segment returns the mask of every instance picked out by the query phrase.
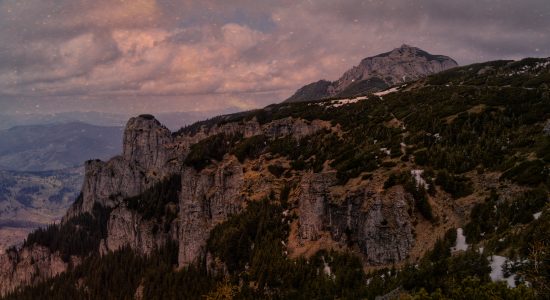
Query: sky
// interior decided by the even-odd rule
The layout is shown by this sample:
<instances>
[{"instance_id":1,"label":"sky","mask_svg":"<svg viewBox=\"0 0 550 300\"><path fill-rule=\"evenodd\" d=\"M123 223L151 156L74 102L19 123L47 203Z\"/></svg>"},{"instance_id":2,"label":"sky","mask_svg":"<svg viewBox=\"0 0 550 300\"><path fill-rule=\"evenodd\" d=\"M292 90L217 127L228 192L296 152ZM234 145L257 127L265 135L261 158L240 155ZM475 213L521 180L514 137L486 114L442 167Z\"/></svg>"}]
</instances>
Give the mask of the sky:
<instances>
[{"instance_id":1,"label":"sky","mask_svg":"<svg viewBox=\"0 0 550 300\"><path fill-rule=\"evenodd\" d=\"M262 0L200 1L170 0L0 0L0 113L11 114L77 111L94 111L129 114L186 111L220 110L230 108L245 110L283 101L301 86L320 79L335 80L346 70L359 63L362 58L388 51L405 43L421 48L433 54L449 55L461 65L491 60L550 56L550 0L466 0L456 1L436 0L334 1Z\"/></svg>"}]
</instances>

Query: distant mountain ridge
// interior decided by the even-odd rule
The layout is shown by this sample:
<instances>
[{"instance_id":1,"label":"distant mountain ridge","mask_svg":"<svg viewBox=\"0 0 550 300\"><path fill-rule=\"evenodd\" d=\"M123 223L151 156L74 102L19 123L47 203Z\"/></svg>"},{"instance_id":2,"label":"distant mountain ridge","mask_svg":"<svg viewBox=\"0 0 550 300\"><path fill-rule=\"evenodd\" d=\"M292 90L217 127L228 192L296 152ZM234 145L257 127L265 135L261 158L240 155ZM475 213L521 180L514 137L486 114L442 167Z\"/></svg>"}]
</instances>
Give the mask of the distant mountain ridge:
<instances>
[{"instance_id":1,"label":"distant mountain ridge","mask_svg":"<svg viewBox=\"0 0 550 300\"><path fill-rule=\"evenodd\" d=\"M121 147L122 127L111 127L97 126L79 122L71 122L69 123L39 125L17 126L7 130L0 131L0 169L24 171L35 171L58 170L81 165L83 161L93 158L107 158L120 153Z\"/></svg>"},{"instance_id":2,"label":"distant mountain ridge","mask_svg":"<svg viewBox=\"0 0 550 300\"><path fill-rule=\"evenodd\" d=\"M338 80L333 82L322 80L309 84L301 88L284 102L300 102L309 101L332 97L350 97L371 92L383 90L393 85L414 80L458 66L455 60L447 56L441 55L433 55L419 48L403 44L402 46L391 51L363 59L359 65L355 66L344 73Z\"/></svg>"},{"instance_id":3,"label":"distant mountain ridge","mask_svg":"<svg viewBox=\"0 0 550 300\"><path fill-rule=\"evenodd\" d=\"M55 171L37 172L0 171L0 253L7 247L22 243L27 234L40 227L59 221L67 209L77 197L84 178L84 171L83 167Z\"/></svg>"},{"instance_id":4,"label":"distant mountain ridge","mask_svg":"<svg viewBox=\"0 0 550 300\"><path fill-rule=\"evenodd\" d=\"M96 111L76 111L53 113L27 113L23 114L19 113L0 112L0 130L4 130L18 126L41 125L49 125L65 123L80 122L98 126L108 126L123 127L132 115L128 114L107 113ZM200 111L180 111L157 113L156 116L163 124L172 130L177 130L182 126L191 124L204 119L219 115L234 113L241 109L232 106L223 109Z\"/></svg>"}]
</instances>

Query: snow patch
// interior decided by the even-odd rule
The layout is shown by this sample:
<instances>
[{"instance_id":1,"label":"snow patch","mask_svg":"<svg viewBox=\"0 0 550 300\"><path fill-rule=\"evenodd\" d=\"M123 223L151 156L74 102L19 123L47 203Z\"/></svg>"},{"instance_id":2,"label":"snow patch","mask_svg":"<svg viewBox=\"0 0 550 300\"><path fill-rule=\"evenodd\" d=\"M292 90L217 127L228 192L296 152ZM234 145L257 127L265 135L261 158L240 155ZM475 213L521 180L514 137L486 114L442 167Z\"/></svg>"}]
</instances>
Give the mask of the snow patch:
<instances>
[{"instance_id":1,"label":"snow patch","mask_svg":"<svg viewBox=\"0 0 550 300\"><path fill-rule=\"evenodd\" d=\"M510 76L508 77L512 76L526 73L532 71L537 71L548 66L550 66L550 60L547 60L543 62L537 62L534 66L530 66L526 65L522 66L518 71L514 71L506 75Z\"/></svg>"},{"instance_id":2,"label":"snow patch","mask_svg":"<svg viewBox=\"0 0 550 300\"><path fill-rule=\"evenodd\" d=\"M416 182L416 186L418 187L422 186L424 189L428 189L430 187L422 177L421 175L423 174L424 170L411 170L411 174L414 178Z\"/></svg>"},{"instance_id":3,"label":"snow patch","mask_svg":"<svg viewBox=\"0 0 550 300\"><path fill-rule=\"evenodd\" d=\"M509 288L515 288L515 274L505 278L503 268L505 266L507 259L506 257L495 255L486 258L489 260L491 269L490 277L493 282L500 281L506 281Z\"/></svg>"},{"instance_id":4,"label":"snow patch","mask_svg":"<svg viewBox=\"0 0 550 300\"><path fill-rule=\"evenodd\" d=\"M391 155L391 151L387 148L379 148L381 149L379 150L387 155Z\"/></svg>"},{"instance_id":5,"label":"snow patch","mask_svg":"<svg viewBox=\"0 0 550 300\"><path fill-rule=\"evenodd\" d=\"M333 275L330 267L328 263L326 262L324 257L322 257L324 266L323 268L323 272L330 278L334 279L335 275Z\"/></svg>"},{"instance_id":6,"label":"snow patch","mask_svg":"<svg viewBox=\"0 0 550 300\"><path fill-rule=\"evenodd\" d=\"M396 92L400 89L396 88L398 87L394 87L380 92L374 93L373 94L373 95L381 97L382 96L392 93Z\"/></svg>"},{"instance_id":7,"label":"snow patch","mask_svg":"<svg viewBox=\"0 0 550 300\"><path fill-rule=\"evenodd\" d=\"M457 232L456 243L455 247L452 247L451 250L452 252L461 251L465 251L468 249L468 245L466 242L466 238L463 232L463 229L461 228L457 228Z\"/></svg>"},{"instance_id":8,"label":"snow patch","mask_svg":"<svg viewBox=\"0 0 550 300\"><path fill-rule=\"evenodd\" d=\"M332 276L331 269L329 265L327 264L329 263L324 262L324 266L323 270L325 274L329 276L329 277Z\"/></svg>"},{"instance_id":9,"label":"snow patch","mask_svg":"<svg viewBox=\"0 0 550 300\"><path fill-rule=\"evenodd\" d=\"M331 107L335 108L343 106L348 104L357 103L359 100L355 98L353 99L343 99L331 101L331 104L327 107Z\"/></svg>"},{"instance_id":10,"label":"snow patch","mask_svg":"<svg viewBox=\"0 0 550 300\"><path fill-rule=\"evenodd\" d=\"M534 219L537 220L539 219L542 213L543 212L538 212L534 214L533 215Z\"/></svg>"},{"instance_id":11,"label":"snow patch","mask_svg":"<svg viewBox=\"0 0 550 300\"><path fill-rule=\"evenodd\" d=\"M367 100L369 98L366 96L357 96L359 97L351 98L346 98L333 100L324 102L316 103L314 104L316 105L328 108L336 108L341 107L345 105L356 103L363 100Z\"/></svg>"}]
</instances>

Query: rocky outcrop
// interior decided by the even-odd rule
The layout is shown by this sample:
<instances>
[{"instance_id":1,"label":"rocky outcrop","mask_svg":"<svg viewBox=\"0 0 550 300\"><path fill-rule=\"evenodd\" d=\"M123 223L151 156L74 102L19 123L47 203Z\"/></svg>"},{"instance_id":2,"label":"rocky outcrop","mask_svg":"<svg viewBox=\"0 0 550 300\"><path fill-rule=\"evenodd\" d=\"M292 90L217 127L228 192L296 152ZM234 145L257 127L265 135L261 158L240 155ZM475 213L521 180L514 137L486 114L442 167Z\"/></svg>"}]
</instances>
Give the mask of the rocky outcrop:
<instances>
[{"instance_id":1,"label":"rocky outcrop","mask_svg":"<svg viewBox=\"0 0 550 300\"><path fill-rule=\"evenodd\" d=\"M169 240L177 240L177 221L172 221L168 226L164 226L155 220L145 220L142 215L123 206L119 206L110 213L107 225L107 238L101 242L100 249L100 254L105 254L109 251L115 251L127 246L143 254L150 254L153 250L158 249L165 245Z\"/></svg>"},{"instance_id":2,"label":"rocky outcrop","mask_svg":"<svg viewBox=\"0 0 550 300\"><path fill-rule=\"evenodd\" d=\"M95 160L86 162L82 195L66 214L64 221L85 212L92 212L95 204L111 209L107 222L107 237L101 241L98 251L102 254L128 246L142 254L147 254L171 240L179 243L179 265L183 266L207 258L206 243L212 228L243 209L247 200L253 200L255 196L273 191L275 179L262 175L266 167L265 157L261 157L258 161L242 164L232 155L226 155L222 161L213 163L199 172L183 164L191 146L204 138L220 133L231 134L242 134L245 138L257 135L265 135L270 138L292 136L298 139L324 129L333 130L329 122L288 118L262 123L255 119L223 124L201 129L193 135L174 135L151 116L143 115L129 120L124 134L123 153L106 162ZM411 244L410 225L402 213L407 211L408 203L403 193L396 192L388 196L372 200L373 196L366 193L350 194L344 204L336 205L329 188L337 182L335 173L297 173L291 176L303 177L296 193L299 206L300 238L304 240L316 240L322 232L329 232L336 241L345 241L344 233L348 231L373 263L393 262L404 258ZM36 280L50 277L65 270L67 266L59 256L46 248L35 245L0 255L0 292L6 292L21 284L32 283ZM178 197L163 208L172 210L171 220L164 217L147 219L135 210L128 208L128 202L124 200L143 193L160 181L174 175L181 177L181 191Z\"/></svg>"},{"instance_id":3,"label":"rocky outcrop","mask_svg":"<svg viewBox=\"0 0 550 300\"><path fill-rule=\"evenodd\" d=\"M147 170L162 172L171 171L166 169L166 163L172 158L174 158L174 154L170 146L172 139L171 132L151 115L140 115L142 116L131 118L128 122L125 129L123 139L123 153L122 155L125 160L138 165Z\"/></svg>"},{"instance_id":4,"label":"rocky outcrop","mask_svg":"<svg viewBox=\"0 0 550 300\"><path fill-rule=\"evenodd\" d=\"M198 172L192 168L185 168L182 177L182 189L180 203L180 213L179 256L179 265L184 266L196 261L206 254L204 250L211 229L216 225L224 221L229 215L237 213L242 209L244 201L241 191L244 184L243 170L239 162L232 157L222 162Z\"/></svg>"},{"instance_id":5,"label":"rocky outcrop","mask_svg":"<svg viewBox=\"0 0 550 300\"><path fill-rule=\"evenodd\" d=\"M0 256L0 295L3 295L23 284L34 284L44 279L52 277L68 269L68 263L64 262L57 253L52 253L46 247L38 246L33 246L19 251L11 250Z\"/></svg>"},{"instance_id":6,"label":"rocky outcrop","mask_svg":"<svg viewBox=\"0 0 550 300\"><path fill-rule=\"evenodd\" d=\"M411 220L415 217L409 214L409 210L412 214L413 199L411 195L406 193L401 186L396 186L382 194L364 188L346 195L342 203L329 203L328 208L328 226L334 240L349 243L356 243L366 258L369 264L376 265L396 263L405 259L414 244L413 226Z\"/></svg>"},{"instance_id":7,"label":"rocky outcrop","mask_svg":"<svg viewBox=\"0 0 550 300\"><path fill-rule=\"evenodd\" d=\"M302 239L314 241L320 237L320 233L326 228L326 212L327 204L330 200L329 187L333 186L336 182L336 173L310 173L304 175L300 183L296 197L299 199L298 203L300 212L299 217L299 237Z\"/></svg>"},{"instance_id":8,"label":"rocky outcrop","mask_svg":"<svg viewBox=\"0 0 550 300\"><path fill-rule=\"evenodd\" d=\"M96 160L90 160L85 163L85 177L82 192L83 201L74 205L69 210L65 219L69 218L84 212L91 212L95 202L106 207L111 207L118 201L124 198L137 195L164 177L178 170L178 164L175 159L176 155L170 131L150 115L142 115L128 120L123 139L123 155L114 157L107 162Z\"/></svg>"},{"instance_id":9,"label":"rocky outcrop","mask_svg":"<svg viewBox=\"0 0 550 300\"><path fill-rule=\"evenodd\" d=\"M457 63L452 59L446 56L430 54L418 48L403 44L404 45L389 52L363 59L360 64L345 72L342 77L332 84L328 91L330 94L335 95L343 91L356 82L372 78L379 78L389 86L421 78L431 74L437 73L457 66Z\"/></svg>"},{"instance_id":10,"label":"rocky outcrop","mask_svg":"<svg viewBox=\"0 0 550 300\"><path fill-rule=\"evenodd\" d=\"M284 102L299 102L317 100L332 97L349 97L370 92L375 92L400 83L414 80L458 66L454 60L446 56L440 55L433 55L421 49L404 44L402 46L391 51L363 59L359 65L355 66L344 73L338 80L333 82L321 81L307 85L301 88L292 96Z\"/></svg>"},{"instance_id":11,"label":"rocky outcrop","mask_svg":"<svg viewBox=\"0 0 550 300\"><path fill-rule=\"evenodd\" d=\"M331 194L330 189L336 182L335 173L321 173L317 174L308 174L303 177L296 195L299 209L299 238L303 240L316 241L323 231L329 231L333 240L346 244L356 244L364 255L369 264L378 265L396 263L406 258L414 243L413 226L411 222L413 216L409 215L410 208L413 202L412 197L404 191L401 186L394 187L382 194L369 190L368 187L348 192L337 199Z\"/></svg>"}]
</instances>

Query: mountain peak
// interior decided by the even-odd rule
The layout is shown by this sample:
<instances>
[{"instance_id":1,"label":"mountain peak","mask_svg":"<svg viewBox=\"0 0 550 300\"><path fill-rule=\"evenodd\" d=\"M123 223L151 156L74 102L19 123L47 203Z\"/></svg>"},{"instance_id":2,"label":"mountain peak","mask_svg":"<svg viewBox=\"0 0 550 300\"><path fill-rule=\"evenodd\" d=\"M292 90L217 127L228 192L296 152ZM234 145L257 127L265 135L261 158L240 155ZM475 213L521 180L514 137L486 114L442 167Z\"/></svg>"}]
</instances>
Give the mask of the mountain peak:
<instances>
[{"instance_id":1,"label":"mountain peak","mask_svg":"<svg viewBox=\"0 0 550 300\"><path fill-rule=\"evenodd\" d=\"M392 50L392 52L395 51L400 51L398 50L404 51L408 51L419 50L423 51L420 48L406 44L402 44L401 46Z\"/></svg>"},{"instance_id":2,"label":"mountain peak","mask_svg":"<svg viewBox=\"0 0 550 300\"><path fill-rule=\"evenodd\" d=\"M378 91L382 90L394 85L414 80L458 66L457 62L448 56L431 54L419 48L407 44L403 44L399 47L387 52L363 59L359 65L355 66L344 73L337 81L331 82L322 81L304 86L288 99L284 102L296 102L317 100L330 97L350 97Z\"/></svg>"},{"instance_id":3,"label":"mountain peak","mask_svg":"<svg viewBox=\"0 0 550 300\"><path fill-rule=\"evenodd\" d=\"M171 132L152 115L147 114L131 118L128 122L124 131L123 144L123 156L129 161L139 161L143 166L148 167L154 166L159 158L159 154L157 150L160 144L164 144L171 140Z\"/></svg>"}]
</instances>

